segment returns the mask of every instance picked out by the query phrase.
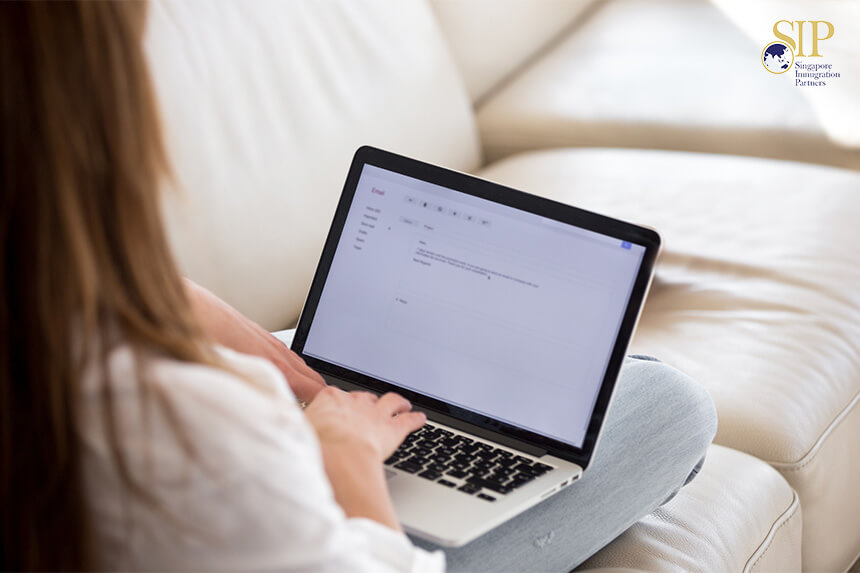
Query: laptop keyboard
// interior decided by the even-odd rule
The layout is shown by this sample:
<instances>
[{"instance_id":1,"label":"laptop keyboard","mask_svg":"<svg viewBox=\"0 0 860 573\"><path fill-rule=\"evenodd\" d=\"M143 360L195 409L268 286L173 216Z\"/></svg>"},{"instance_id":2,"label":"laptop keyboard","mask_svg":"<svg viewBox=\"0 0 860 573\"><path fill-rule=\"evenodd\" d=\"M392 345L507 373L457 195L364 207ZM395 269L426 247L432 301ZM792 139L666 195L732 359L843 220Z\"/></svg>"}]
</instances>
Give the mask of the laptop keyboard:
<instances>
[{"instance_id":1,"label":"laptop keyboard","mask_svg":"<svg viewBox=\"0 0 860 573\"><path fill-rule=\"evenodd\" d=\"M386 465L460 491L489 502L495 501L498 496L507 494L553 469L553 467L481 441L427 423L420 429L409 435L395 453L384 461Z\"/></svg>"}]
</instances>

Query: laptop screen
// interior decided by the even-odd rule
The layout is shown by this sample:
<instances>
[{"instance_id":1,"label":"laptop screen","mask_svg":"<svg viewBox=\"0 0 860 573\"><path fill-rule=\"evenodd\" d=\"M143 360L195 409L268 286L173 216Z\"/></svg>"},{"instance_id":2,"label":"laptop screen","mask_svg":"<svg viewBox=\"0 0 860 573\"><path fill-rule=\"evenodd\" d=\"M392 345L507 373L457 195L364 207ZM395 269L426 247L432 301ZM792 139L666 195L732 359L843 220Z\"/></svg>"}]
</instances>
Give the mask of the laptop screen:
<instances>
[{"instance_id":1,"label":"laptop screen","mask_svg":"<svg viewBox=\"0 0 860 573\"><path fill-rule=\"evenodd\" d=\"M577 447L581 447L643 257L645 247L370 165L364 164L302 352L308 355Z\"/></svg>"}]
</instances>

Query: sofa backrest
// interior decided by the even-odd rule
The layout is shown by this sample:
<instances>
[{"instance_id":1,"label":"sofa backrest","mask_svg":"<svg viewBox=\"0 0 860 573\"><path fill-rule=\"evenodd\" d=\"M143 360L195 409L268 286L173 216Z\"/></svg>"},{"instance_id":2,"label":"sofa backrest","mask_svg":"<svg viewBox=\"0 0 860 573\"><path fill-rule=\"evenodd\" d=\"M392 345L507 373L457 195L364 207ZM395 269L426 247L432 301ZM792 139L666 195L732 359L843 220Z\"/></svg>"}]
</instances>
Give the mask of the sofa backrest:
<instances>
[{"instance_id":1,"label":"sofa backrest","mask_svg":"<svg viewBox=\"0 0 860 573\"><path fill-rule=\"evenodd\" d=\"M530 59L538 54L571 27L576 25L592 6L602 0L430 0L473 101L478 102L512 75Z\"/></svg>"},{"instance_id":2,"label":"sofa backrest","mask_svg":"<svg viewBox=\"0 0 860 573\"><path fill-rule=\"evenodd\" d=\"M150 3L146 48L161 108L175 182L164 194L168 231L183 272L270 329L288 327L298 316L354 150L365 143L465 171L476 169L481 159L470 102L430 8L424 0L315 0L238 2L234 0L157 0Z\"/></svg>"}]
</instances>

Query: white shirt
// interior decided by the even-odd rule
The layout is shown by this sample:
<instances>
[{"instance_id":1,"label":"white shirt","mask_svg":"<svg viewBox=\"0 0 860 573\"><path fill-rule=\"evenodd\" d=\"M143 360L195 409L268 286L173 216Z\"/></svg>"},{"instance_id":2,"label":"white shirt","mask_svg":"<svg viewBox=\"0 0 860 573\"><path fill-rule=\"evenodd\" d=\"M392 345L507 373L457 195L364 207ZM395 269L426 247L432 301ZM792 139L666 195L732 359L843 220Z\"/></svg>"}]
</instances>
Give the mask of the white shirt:
<instances>
[{"instance_id":1,"label":"white shirt","mask_svg":"<svg viewBox=\"0 0 860 573\"><path fill-rule=\"evenodd\" d=\"M362 572L443 571L445 558L441 552L429 553L413 546L406 536L367 519L348 519L336 502L323 468L317 439L282 375L270 362L219 348L218 353L242 378L223 370L159 357L147 360L147 378L166 395L194 449L196 459L190 459L180 445L162 408L154 404L148 411L142 408L135 362L130 348L121 345L110 353L108 366L113 381L115 409L121 443L128 460L131 475L158 498L162 509L156 509L124 491L112 459L101 413L104 397L98 368L90 367L84 378L80 412L86 494L93 521L99 568L111 570L348 571Z\"/></svg>"}]
</instances>

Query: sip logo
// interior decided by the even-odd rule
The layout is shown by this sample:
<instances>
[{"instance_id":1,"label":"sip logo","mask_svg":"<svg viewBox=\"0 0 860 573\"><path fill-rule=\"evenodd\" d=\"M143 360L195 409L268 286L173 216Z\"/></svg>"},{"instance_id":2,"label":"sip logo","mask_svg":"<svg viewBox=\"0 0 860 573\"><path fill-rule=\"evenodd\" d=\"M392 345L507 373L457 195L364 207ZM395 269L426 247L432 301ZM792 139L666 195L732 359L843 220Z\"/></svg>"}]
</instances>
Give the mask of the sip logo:
<instances>
[{"instance_id":1,"label":"sip logo","mask_svg":"<svg viewBox=\"0 0 860 573\"><path fill-rule=\"evenodd\" d=\"M778 39L767 44L762 51L761 60L766 70L774 74L782 74L794 68L795 86L813 87L826 86L824 79L841 77L838 72L833 71L832 64L824 62L809 63L796 58L823 58L820 43L833 37L835 33L835 26L831 22L823 20L779 20L773 24L773 34ZM811 52L807 52L811 47Z\"/></svg>"}]
</instances>

